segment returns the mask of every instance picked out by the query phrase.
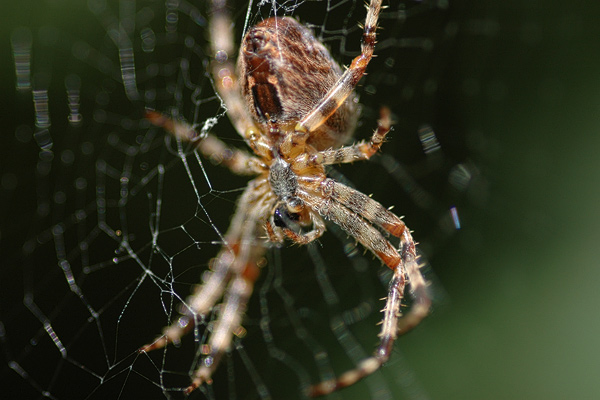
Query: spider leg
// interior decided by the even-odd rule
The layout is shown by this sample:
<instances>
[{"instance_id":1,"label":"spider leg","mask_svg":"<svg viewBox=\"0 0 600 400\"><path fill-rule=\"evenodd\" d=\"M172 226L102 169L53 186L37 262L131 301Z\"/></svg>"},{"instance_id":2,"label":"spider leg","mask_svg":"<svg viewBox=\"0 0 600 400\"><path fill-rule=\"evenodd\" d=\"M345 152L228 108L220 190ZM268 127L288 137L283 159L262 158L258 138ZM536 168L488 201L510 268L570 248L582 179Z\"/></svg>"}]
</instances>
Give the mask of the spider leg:
<instances>
[{"instance_id":1,"label":"spider leg","mask_svg":"<svg viewBox=\"0 0 600 400\"><path fill-rule=\"evenodd\" d=\"M265 219L273 205L273 201L266 190L266 183L263 179L262 191L257 191L263 195L251 203L245 202L242 198L229 230L238 237L235 259L231 269L232 277L225 293L225 297L221 307L221 311L214 328L209 338L207 355L195 373L191 384L185 391L187 395L205 382L210 384L212 382L211 375L217 367L224 353L230 349L233 336L241 327L242 318L246 308L247 302L253 291L254 283L259 275L259 261L263 257L266 247L260 243L256 243L257 232L261 221ZM247 191L252 190L252 181Z\"/></svg>"},{"instance_id":2,"label":"spider leg","mask_svg":"<svg viewBox=\"0 0 600 400\"><path fill-rule=\"evenodd\" d=\"M344 146L334 149L328 149L312 154L308 154L301 151L302 147L297 144L306 139L306 135L301 132L294 132L288 135L282 147L283 151L290 157L296 157L294 164L298 170L307 170L313 167L321 165L328 165L346 163L350 163L371 158L380 148L387 134L391 128L391 111L386 107L382 107L380 111L380 117L378 120L378 127L374 132L369 142L362 141L350 146Z\"/></svg>"},{"instance_id":3,"label":"spider leg","mask_svg":"<svg viewBox=\"0 0 600 400\"><path fill-rule=\"evenodd\" d=\"M257 154L270 159L271 147L259 140L260 136L247 109L239 87L239 82L235 72L235 64L231 58L235 52L232 23L225 0L211 0L212 13L209 23L209 40L211 44L211 52L214 58L210 65L211 72L216 90L229 117L237 132L245 139L247 143ZM260 173L254 164L262 164L241 150L232 150L214 136L208 135L198 142L198 146L201 153L217 162L224 161L234 173L243 174L253 174ZM160 113L151 111L147 113L147 118L156 125L165 127L165 129L181 139L190 141L198 136L190 126L176 121L168 122L162 118ZM250 166L246 167L246 161L250 161Z\"/></svg>"},{"instance_id":4,"label":"spider leg","mask_svg":"<svg viewBox=\"0 0 600 400\"><path fill-rule=\"evenodd\" d=\"M194 315L204 316L210 312L225 292L224 309L230 311L222 313L222 317L217 324L217 336L213 333L209 339L209 347L216 350L216 354L212 358L210 372L215 368L223 351L227 350L223 340L224 335L223 330L228 329L232 332L238 328L245 309L246 299L243 290L240 290L240 279L244 280L251 294L252 288L251 284L258 276L258 262L264 253L265 247L253 242L259 222L265 218L272 205L273 201L269 195L267 179L262 176L251 181L239 199L237 209L225 238L223 247L215 259L210 274L188 299L184 313L177 321L163 330L163 335L151 343L141 347L139 352L146 352L164 347L170 343L179 343L182 336L189 332L194 325ZM237 303L239 310L237 317L231 313ZM201 376L206 378L207 370L203 368ZM204 367L207 363L208 356L204 361Z\"/></svg>"},{"instance_id":5,"label":"spider leg","mask_svg":"<svg viewBox=\"0 0 600 400\"><path fill-rule=\"evenodd\" d=\"M394 272L393 278L390 283L386 304L382 311L384 314L381 331L379 335L380 343L372 356L363 360L353 369L345 372L337 378L319 383L310 387L307 394L311 397L316 397L329 394L337 390L350 386L373 373L378 369L388 360L399 332L398 325L400 315L400 309L406 282L403 266L399 266Z\"/></svg>"},{"instance_id":6,"label":"spider leg","mask_svg":"<svg viewBox=\"0 0 600 400\"><path fill-rule=\"evenodd\" d=\"M378 121L378 127L374 132L369 142L362 141L351 146L344 146L337 149L330 149L319 152L315 159L319 164L324 165L347 163L362 160L366 160L372 157L380 148L385 138L391 127L391 111L386 107L382 107L380 111L380 117Z\"/></svg>"},{"instance_id":7,"label":"spider leg","mask_svg":"<svg viewBox=\"0 0 600 400\"><path fill-rule=\"evenodd\" d=\"M269 241L275 243L283 243L284 239L284 236L281 230L282 229L277 229L276 225L270 221L265 222L265 230L267 234Z\"/></svg>"},{"instance_id":8,"label":"spider leg","mask_svg":"<svg viewBox=\"0 0 600 400\"><path fill-rule=\"evenodd\" d=\"M211 63L211 71L216 89L227 111L229 117L237 131L241 135L249 142L254 131L252 119L246 108L245 102L242 97L238 79L235 72L235 64L231 58L235 52L235 47L233 37L233 23L229 14L225 0L212 0L212 14L210 18L209 26L211 49L214 59Z\"/></svg>"},{"instance_id":9,"label":"spider leg","mask_svg":"<svg viewBox=\"0 0 600 400\"><path fill-rule=\"evenodd\" d=\"M417 259L415 244L409 231L402 222L402 229L399 234L400 240L400 247L397 251L382 235L379 231L355 211L350 209L333 198L306 196L303 200L325 218L335 223L379 258L393 271L393 278L390 284L380 335L380 343L372 356L360 362L357 367L343 374L339 378L317 384L309 388L309 396L313 397L328 394L338 389L349 386L374 372L389 359L394 343L399 334L404 334L417 325L427 316L431 303L427 290L427 284L420 271ZM404 296L406 277L411 288L411 294L414 299L413 303L407 314L401 317L401 303Z\"/></svg>"},{"instance_id":10,"label":"spider leg","mask_svg":"<svg viewBox=\"0 0 600 400\"><path fill-rule=\"evenodd\" d=\"M377 23L382 4L382 0L371 0L369 4L363 33L361 49L361 54L354 58L350 66L343 74L322 100L300 121L296 127L296 131L308 132L312 132L325 122L340 106L352 92L355 87L363 75L373 55L376 39L376 35Z\"/></svg>"},{"instance_id":11,"label":"spider leg","mask_svg":"<svg viewBox=\"0 0 600 400\"><path fill-rule=\"evenodd\" d=\"M401 258L396 250L383 236L381 232L369 223L362 217L336 201L330 198L324 198L316 196L306 195L301 197L312 209L316 211L324 218L333 222L369 250L386 264L390 269L394 270L401 262Z\"/></svg>"},{"instance_id":12,"label":"spider leg","mask_svg":"<svg viewBox=\"0 0 600 400\"><path fill-rule=\"evenodd\" d=\"M405 334L415 327L429 314L431 306L432 300L427 290L428 284L420 270L422 266L418 262L418 257L416 253L414 241L408 229L405 229L402 235L400 251L401 250L405 272L411 289L411 295L413 298L413 302L409 311L398 322L397 329L400 334Z\"/></svg>"},{"instance_id":13,"label":"spider leg","mask_svg":"<svg viewBox=\"0 0 600 400\"><path fill-rule=\"evenodd\" d=\"M338 182L332 179L328 178L321 183L321 192L324 197L333 199L358 214L372 223L380 227L396 237L401 237L406 228L404 222L396 215L368 196L359 191Z\"/></svg>"},{"instance_id":14,"label":"spider leg","mask_svg":"<svg viewBox=\"0 0 600 400\"><path fill-rule=\"evenodd\" d=\"M178 320L171 325L163 329L163 334L152 343L142 346L139 351L147 352L164 347L170 343L179 344L182 336L186 334L195 326L193 314L197 314L203 317L208 313L222 295L226 284L229 279L231 265L235 259L235 255L231 249L224 247L215 259L214 266L214 270L202 285L197 286L195 292L190 296L188 305L181 307L186 309L178 319Z\"/></svg>"},{"instance_id":15,"label":"spider leg","mask_svg":"<svg viewBox=\"0 0 600 400\"><path fill-rule=\"evenodd\" d=\"M212 374L219 364L224 353L229 350L233 336L241 327L242 318L246 309L247 302L252 293L255 281L259 274L259 267L253 262L246 260L245 271L241 274L236 274L229 284L226 290L226 294L221 309L222 311L209 338L208 347L209 351L202 361L200 367L196 370L191 384L186 388L185 393L189 394L203 383L212 383Z\"/></svg>"},{"instance_id":16,"label":"spider leg","mask_svg":"<svg viewBox=\"0 0 600 400\"><path fill-rule=\"evenodd\" d=\"M216 164L221 164L227 167L234 173L240 175L253 175L260 174L266 168L259 159L242 150L231 148L215 136L209 133L202 137L199 136L191 125L183 121L178 121L156 111L150 110L146 110L146 118L154 125L163 128L174 136L184 141L194 143L202 155Z\"/></svg>"}]
</instances>

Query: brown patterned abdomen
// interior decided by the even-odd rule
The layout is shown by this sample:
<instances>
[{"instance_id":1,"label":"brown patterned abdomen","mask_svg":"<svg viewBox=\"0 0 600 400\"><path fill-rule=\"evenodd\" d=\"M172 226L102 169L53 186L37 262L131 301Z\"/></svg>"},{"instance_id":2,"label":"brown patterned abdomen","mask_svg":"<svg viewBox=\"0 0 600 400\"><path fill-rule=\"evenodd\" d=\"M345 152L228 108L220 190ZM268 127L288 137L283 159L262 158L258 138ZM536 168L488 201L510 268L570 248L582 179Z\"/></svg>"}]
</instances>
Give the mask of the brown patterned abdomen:
<instances>
[{"instance_id":1,"label":"brown patterned abdomen","mask_svg":"<svg viewBox=\"0 0 600 400\"><path fill-rule=\"evenodd\" d=\"M250 107L252 117L265 133L269 132L269 123L275 123L286 130L293 129L296 123L306 116L336 82L341 74L341 69L323 45L315 39L311 31L292 18L287 17L281 18L274 17L265 20L250 29L245 36L241 46L238 61L238 72L243 96ZM323 124L310 134L308 142L318 150L339 146L345 143L352 134L358 118L357 105L354 96L350 96L340 108Z\"/></svg>"}]
</instances>

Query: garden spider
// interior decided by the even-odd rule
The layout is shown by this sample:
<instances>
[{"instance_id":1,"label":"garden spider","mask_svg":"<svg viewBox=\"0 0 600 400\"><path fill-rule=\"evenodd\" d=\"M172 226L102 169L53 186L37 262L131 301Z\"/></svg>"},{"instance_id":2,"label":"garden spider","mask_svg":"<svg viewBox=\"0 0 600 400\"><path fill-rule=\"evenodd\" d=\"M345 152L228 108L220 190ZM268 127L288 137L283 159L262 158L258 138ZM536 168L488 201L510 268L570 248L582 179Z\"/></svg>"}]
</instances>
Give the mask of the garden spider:
<instances>
[{"instance_id":1,"label":"garden spider","mask_svg":"<svg viewBox=\"0 0 600 400\"><path fill-rule=\"evenodd\" d=\"M234 126L255 154L230 148L210 133L199 137L191 126L151 110L147 110L147 118L155 125L163 128L182 140L194 142L202 155L219 161L236 174L255 175L241 195L222 248L212 263L210 273L186 302L184 315L163 331L163 335L139 350L150 351L180 340L193 326L196 316L206 316L222 297L219 316L202 351L204 357L185 393L189 393L205 382L211 384L211 377L224 353L230 349L234 334L239 334L248 299L251 295L268 242L261 239L265 232L270 242L283 242L286 238L298 244L307 244L320 237L326 231L324 219L335 223L369 250L394 272L385 305L379 344L372 356L364 360L354 369L333 380L309 387L308 396L320 396L353 384L378 369L389 357L396 337L417 325L428 313L430 304L425 281L419 270L415 245L410 232L400 218L366 195L327 177L324 166L368 159L378 151L391 125L390 110L382 109L378 125L369 142L362 141L351 146L343 146L353 133L359 114L356 98L353 92L373 55L378 18L382 5L380 0L371 0L368 6L362 41L362 52L343 73L324 46L314 38L311 31L290 17L272 17L261 22L247 32L241 44L237 64L237 75L230 57L234 50L232 25L224 0L213 0L209 31L214 59L211 64L214 83ZM414 299L410 310L401 318L401 304L407 281ZM400 239L398 250L384 236L382 230Z\"/></svg>"}]
</instances>

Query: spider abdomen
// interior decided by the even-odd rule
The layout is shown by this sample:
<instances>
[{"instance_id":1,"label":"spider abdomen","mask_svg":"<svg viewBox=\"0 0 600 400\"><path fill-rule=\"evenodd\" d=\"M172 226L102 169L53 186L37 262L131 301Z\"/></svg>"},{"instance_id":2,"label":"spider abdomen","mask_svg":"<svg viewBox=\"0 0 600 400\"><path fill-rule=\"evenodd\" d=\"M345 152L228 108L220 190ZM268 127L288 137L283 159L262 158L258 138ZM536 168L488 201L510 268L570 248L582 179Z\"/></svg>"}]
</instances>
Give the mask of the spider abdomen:
<instances>
[{"instance_id":1,"label":"spider abdomen","mask_svg":"<svg viewBox=\"0 0 600 400\"><path fill-rule=\"evenodd\" d=\"M241 45L238 66L242 94L248 104L250 113L263 132L268 134L274 131L269 127L276 124L284 127L293 126L309 113L341 76L342 71L329 52L313 35L311 31L292 18L281 18L273 17L259 23L247 32ZM355 96L351 95L321 126L311 133L308 142L318 150L339 146L346 142L354 130L358 116Z\"/></svg>"}]
</instances>

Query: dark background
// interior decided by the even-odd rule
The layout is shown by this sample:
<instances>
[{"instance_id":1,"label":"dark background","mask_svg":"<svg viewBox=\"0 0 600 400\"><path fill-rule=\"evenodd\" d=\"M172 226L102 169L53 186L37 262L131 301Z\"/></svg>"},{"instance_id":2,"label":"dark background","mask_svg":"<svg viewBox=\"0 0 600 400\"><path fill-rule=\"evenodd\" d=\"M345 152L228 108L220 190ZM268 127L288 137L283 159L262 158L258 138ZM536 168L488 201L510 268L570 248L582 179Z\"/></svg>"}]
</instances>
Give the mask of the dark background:
<instances>
[{"instance_id":1,"label":"dark background","mask_svg":"<svg viewBox=\"0 0 600 400\"><path fill-rule=\"evenodd\" d=\"M446 12L416 17L395 34L420 34L427 19L435 26L428 32L436 38L436 52L415 64L423 73L371 96L362 93L365 119L363 130L371 131L379 103L393 103L399 122L388 150L444 207L457 206L463 229L452 234L443 229L438 208L415 205L404 192L390 190L396 183L378 167L341 169L358 187L403 214L422 244L434 271L440 302L422 327L398 341L398 353L382 374L387 381L398 381L395 368L407 368L431 399L591 399L599 397L600 350L597 339L600 334L597 249L599 213L598 119L600 99L598 6L583 2L533 1L453 1ZM47 355L41 347L28 347L19 340L32 337L39 325L23 307L22 289L32 271L57 270L55 250L38 245L36 255L23 256L23 244L66 215L53 206L55 217L37 218L32 210L52 199L53 188L40 188L34 175L39 150L32 139L27 143L17 140L17 127L33 123L31 99L15 92L10 36L16 26L36 27L46 24L92 43L105 34L90 22L83 2L49 1L3 5L8 22L2 26L1 103L2 108L0 232L2 303L0 340L7 361L28 351L41 359ZM63 70L74 72L102 87L102 73L71 63L50 36L34 56L49 69L53 84L64 92ZM415 131L422 122L432 123L445 152L441 166L421 156ZM477 172L468 190L459 194L443 190L450 167L461 162ZM39 398L39 392L4 363L0 371L2 385L26 398ZM433 78L438 90L415 101L397 98L396 88ZM62 286L52 298L52 280L42 285L38 297L57 304L63 313L77 303ZM90 179L88 199L94 198L94 159L111 160L111 151L98 146L95 154L77 164ZM57 148L71 140L82 143L96 132L87 128L77 140L54 134ZM145 341L165 323L163 317L131 342ZM398 62L410 62L410 51L397 47L391 56ZM125 102L106 106L128 116L131 104ZM351 389L341 398L365 398L365 388ZM114 276L109 274L94 283L100 293ZM233 178L232 187L219 183L220 190L241 188L244 181ZM217 217L218 207L206 206L225 230L226 217ZM214 197L231 206L236 192ZM68 376L71 364L53 364ZM384 69L380 62L373 67L372 80ZM52 176L48 185L60 185L60 176ZM397 398L409 397L412 383ZM125 392L124 398L136 398L140 393ZM75 320L74 329L84 327L84 322ZM65 115L65 109L57 109L51 115ZM147 213L143 213L141 223L148 224ZM90 357L85 366L97 366ZM181 211L188 218L194 209ZM106 241L112 252L116 244Z\"/></svg>"}]
</instances>

